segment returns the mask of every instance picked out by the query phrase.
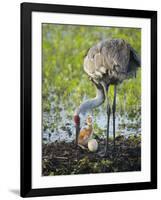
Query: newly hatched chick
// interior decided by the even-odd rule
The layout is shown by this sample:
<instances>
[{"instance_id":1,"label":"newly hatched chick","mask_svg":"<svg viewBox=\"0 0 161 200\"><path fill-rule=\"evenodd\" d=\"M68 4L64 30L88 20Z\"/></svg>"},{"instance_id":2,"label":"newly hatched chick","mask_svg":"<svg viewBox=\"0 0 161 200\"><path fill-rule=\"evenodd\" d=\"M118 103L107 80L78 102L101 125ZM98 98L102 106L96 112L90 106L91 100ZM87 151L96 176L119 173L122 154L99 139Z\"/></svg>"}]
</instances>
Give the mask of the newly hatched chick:
<instances>
[{"instance_id":1,"label":"newly hatched chick","mask_svg":"<svg viewBox=\"0 0 161 200\"><path fill-rule=\"evenodd\" d=\"M78 142L79 146L87 146L88 142L91 138L93 134L92 119L92 118L89 114L86 120L86 122L87 126L80 130L79 136L78 138Z\"/></svg>"}]
</instances>

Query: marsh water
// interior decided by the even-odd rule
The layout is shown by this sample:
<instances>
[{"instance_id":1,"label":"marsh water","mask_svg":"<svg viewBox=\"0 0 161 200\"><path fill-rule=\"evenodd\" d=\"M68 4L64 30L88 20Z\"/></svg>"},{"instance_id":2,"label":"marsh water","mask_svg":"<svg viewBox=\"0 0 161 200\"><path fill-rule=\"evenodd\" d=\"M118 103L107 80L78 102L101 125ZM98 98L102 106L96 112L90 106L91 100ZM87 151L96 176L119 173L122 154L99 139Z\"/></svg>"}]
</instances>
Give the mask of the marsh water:
<instances>
[{"instance_id":1,"label":"marsh water","mask_svg":"<svg viewBox=\"0 0 161 200\"><path fill-rule=\"evenodd\" d=\"M54 101L51 100L54 98L49 97L50 103L50 109L47 113L45 110L43 113L43 143L57 142L55 141L60 142L64 141L68 143L73 141L75 138L75 126L73 120L73 115L74 111L70 113L69 113L68 109L64 107L62 102L60 102L56 107ZM115 123L116 135L116 136L121 135L127 136L132 135L136 135L141 133L141 121L135 118L129 119L127 112L122 115L118 113L116 113ZM97 113L91 112L86 113L86 115L80 115L81 121L80 127L84 127L85 125L85 120L88 114L90 114L93 118L94 135L96 135L100 138L105 138L106 136L107 119L107 115L105 110L103 107L99 107L98 109L97 107ZM111 114L110 119L110 123L109 134L112 138L113 134L113 119ZM75 105L74 107L73 105L73 111L74 109Z\"/></svg>"}]
</instances>

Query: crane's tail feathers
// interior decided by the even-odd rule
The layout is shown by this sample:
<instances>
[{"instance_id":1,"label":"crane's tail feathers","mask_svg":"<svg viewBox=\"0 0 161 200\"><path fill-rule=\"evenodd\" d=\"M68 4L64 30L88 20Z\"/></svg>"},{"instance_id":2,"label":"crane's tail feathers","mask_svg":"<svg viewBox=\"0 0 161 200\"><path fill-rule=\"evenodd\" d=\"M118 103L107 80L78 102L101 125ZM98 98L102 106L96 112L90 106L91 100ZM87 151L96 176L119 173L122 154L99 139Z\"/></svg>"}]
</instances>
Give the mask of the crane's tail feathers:
<instances>
[{"instance_id":1,"label":"crane's tail feathers","mask_svg":"<svg viewBox=\"0 0 161 200\"><path fill-rule=\"evenodd\" d=\"M132 59L137 65L141 67L141 58L140 57L134 49L130 46L130 59Z\"/></svg>"}]
</instances>

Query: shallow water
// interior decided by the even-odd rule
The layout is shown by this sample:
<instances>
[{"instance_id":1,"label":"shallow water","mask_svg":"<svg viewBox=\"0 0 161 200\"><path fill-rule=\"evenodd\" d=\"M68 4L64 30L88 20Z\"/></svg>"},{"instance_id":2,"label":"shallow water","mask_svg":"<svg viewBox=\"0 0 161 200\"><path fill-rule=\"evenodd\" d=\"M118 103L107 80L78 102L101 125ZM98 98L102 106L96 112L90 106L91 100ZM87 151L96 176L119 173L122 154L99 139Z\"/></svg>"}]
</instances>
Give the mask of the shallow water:
<instances>
[{"instance_id":1,"label":"shallow water","mask_svg":"<svg viewBox=\"0 0 161 200\"><path fill-rule=\"evenodd\" d=\"M43 122L45 122L47 128L43 130L43 140L45 143L59 141L57 142L64 141L68 143L68 142L72 142L75 138L75 128L74 123L71 117L68 116L68 112L64 110L63 106L59 113L59 119L57 116L56 112L54 112L54 103L52 103L50 112L44 112L43 115ZM126 115L122 117L120 115L116 114L115 124L116 130L116 135L123 135L125 136L137 134L141 132L141 129L136 120L129 120ZM100 138L105 138L107 122L107 117L100 108L98 115L94 117L93 118L94 123L97 124L97 132L99 127L99 133ZM113 121L112 116L111 114L110 122L109 135L112 136L113 134ZM93 113L88 113L84 116L80 116L81 118L81 127L83 127L85 123L86 116L89 114L93 116ZM136 126L137 123L137 128Z\"/></svg>"}]
</instances>

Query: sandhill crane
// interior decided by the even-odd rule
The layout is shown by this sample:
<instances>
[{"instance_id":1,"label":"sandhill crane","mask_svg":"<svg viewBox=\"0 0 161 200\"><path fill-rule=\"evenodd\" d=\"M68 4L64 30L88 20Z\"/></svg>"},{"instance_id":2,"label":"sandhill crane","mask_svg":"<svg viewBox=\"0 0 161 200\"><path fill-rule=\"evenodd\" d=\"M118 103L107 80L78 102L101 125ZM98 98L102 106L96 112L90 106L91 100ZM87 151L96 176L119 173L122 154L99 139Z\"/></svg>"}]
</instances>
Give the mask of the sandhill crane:
<instances>
[{"instance_id":1,"label":"sandhill crane","mask_svg":"<svg viewBox=\"0 0 161 200\"><path fill-rule=\"evenodd\" d=\"M84 71L88 74L89 78L94 84L96 86L97 94L95 98L86 101L81 104L75 111L74 116L74 120L76 128L76 144L78 144L78 137L80 129L80 119L79 115L85 113L89 110L99 106L105 101L105 97L108 91L109 85L114 85L114 96L112 108L113 118L113 135L114 147L115 145L115 122L116 100L116 85L120 83L124 80L131 77L135 74L137 69L140 65L140 59L136 52L127 42L122 39L113 39L109 40L104 40L93 46L88 50L87 54L84 59ZM107 96L107 124L106 141L105 154L107 154L108 147L109 133L109 125L111 109L109 104L108 95Z\"/></svg>"}]
</instances>

